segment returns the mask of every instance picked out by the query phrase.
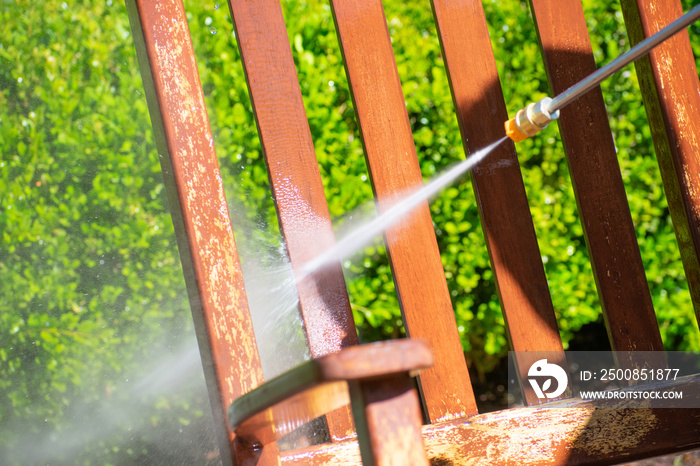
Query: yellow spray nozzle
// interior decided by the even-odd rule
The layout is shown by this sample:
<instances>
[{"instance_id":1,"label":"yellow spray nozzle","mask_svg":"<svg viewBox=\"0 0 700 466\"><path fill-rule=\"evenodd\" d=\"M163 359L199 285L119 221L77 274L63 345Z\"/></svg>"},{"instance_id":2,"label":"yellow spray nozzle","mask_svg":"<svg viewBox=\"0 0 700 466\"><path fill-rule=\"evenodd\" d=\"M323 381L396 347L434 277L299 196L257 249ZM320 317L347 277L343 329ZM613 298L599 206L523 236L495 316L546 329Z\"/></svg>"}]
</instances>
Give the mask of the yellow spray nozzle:
<instances>
[{"instance_id":1,"label":"yellow spray nozzle","mask_svg":"<svg viewBox=\"0 0 700 466\"><path fill-rule=\"evenodd\" d=\"M519 110L514 118L505 122L506 135L515 142L519 142L536 134L547 127L548 123L558 118L560 114L558 110L550 113L549 109L549 105L552 99L548 97L546 97L537 102L529 104L526 108Z\"/></svg>"},{"instance_id":2,"label":"yellow spray nozzle","mask_svg":"<svg viewBox=\"0 0 700 466\"><path fill-rule=\"evenodd\" d=\"M528 135L521 132L516 123L516 119L514 118L505 122L505 127L506 135L515 142L519 142L523 140L528 138Z\"/></svg>"}]
</instances>

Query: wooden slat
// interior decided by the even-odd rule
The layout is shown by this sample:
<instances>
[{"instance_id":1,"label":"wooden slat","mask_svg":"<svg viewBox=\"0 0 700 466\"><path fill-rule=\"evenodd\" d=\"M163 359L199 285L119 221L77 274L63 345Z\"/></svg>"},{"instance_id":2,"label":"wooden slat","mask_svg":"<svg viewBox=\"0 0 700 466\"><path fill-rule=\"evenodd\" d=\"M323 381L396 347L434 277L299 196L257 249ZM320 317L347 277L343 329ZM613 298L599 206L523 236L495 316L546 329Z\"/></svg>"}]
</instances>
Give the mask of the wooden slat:
<instances>
[{"instance_id":1,"label":"wooden slat","mask_svg":"<svg viewBox=\"0 0 700 466\"><path fill-rule=\"evenodd\" d=\"M662 351L663 347L640 254L601 91L598 87L561 110L559 123L589 254L612 346L615 351ZM552 91L556 95L595 71L596 67L580 0L530 0L541 42L546 69Z\"/></svg>"},{"instance_id":2,"label":"wooden slat","mask_svg":"<svg viewBox=\"0 0 700 466\"><path fill-rule=\"evenodd\" d=\"M423 184L407 113L381 1L333 0L331 3L350 86L373 186L380 210L389 207L383 202L391 199L397 194ZM401 222L387 231L385 237L397 291L408 336L430 340L435 353L436 365L422 373L419 381L428 418L433 421L476 413L476 406L450 300L428 206L425 202L415 210L407 220Z\"/></svg>"},{"instance_id":3,"label":"wooden slat","mask_svg":"<svg viewBox=\"0 0 700 466\"><path fill-rule=\"evenodd\" d=\"M279 0L230 0L230 6L267 166L282 232L298 284L300 306L311 356L316 358L358 343L356 330L340 263L336 261L311 276L303 277L303 265L335 242L334 235L295 67ZM348 410L330 415L328 420L332 438L338 439L354 434Z\"/></svg>"},{"instance_id":4,"label":"wooden slat","mask_svg":"<svg viewBox=\"0 0 700 466\"><path fill-rule=\"evenodd\" d=\"M232 432L226 427L225 408L235 399L264 382L250 316L237 252L195 60L186 17L181 0L127 0L127 6L164 177L197 334L215 422L220 442L221 460L226 464L253 457L261 464L277 463L277 445L273 443L256 452L237 442Z\"/></svg>"},{"instance_id":5,"label":"wooden slat","mask_svg":"<svg viewBox=\"0 0 700 466\"><path fill-rule=\"evenodd\" d=\"M348 381L361 382L376 380L403 380L403 374L409 381L409 376L433 365L434 359L429 345L423 340L402 339L355 346L307 362L269 381L234 401L228 411L229 424L237 434L251 442L267 443L289 433L306 422L349 403ZM364 405L357 408L363 411ZM361 392L364 386L360 384Z\"/></svg>"},{"instance_id":6,"label":"wooden slat","mask_svg":"<svg viewBox=\"0 0 700 466\"><path fill-rule=\"evenodd\" d=\"M648 56L638 60L635 64L666 194L696 315L700 319L700 85L687 31L683 31L656 48ZM647 1L620 0L631 44L635 44L644 38L651 35L684 13L679 0Z\"/></svg>"},{"instance_id":7,"label":"wooden slat","mask_svg":"<svg viewBox=\"0 0 700 466\"><path fill-rule=\"evenodd\" d=\"M427 455L433 465L514 465L543 466L607 465L700 448L700 408L623 408L630 401L592 401L570 400L568 408L520 408L478 415L467 420L447 422L423 426L423 434ZM347 441L330 446L315 446L282 454L282 465L359 464L360 455L357 441ZM656 385L683 391L683 400L677 400L681 405L691 403L696 406L700 401L700 374Z\"/></svg>"},{"instance_id":8,"label":"wooden slat","mask_svg":"<svg viewBox=\"0 0 700 466\"><path fill-rule=\"evenodd\" d=\"M421 429L422 417L419 396L408 374L402 374L389 379L349 382L349 386L355 423L357 427L362 464L366 466L392 466L403 465L428 466Z\"/></svg>"},{"instance_id":9,"label":"wooden slat","mask_svg":"<svg viewBox=\"0 0 700 466\"><path fill-rule=\"evenodd\" d=\"M472 180L500 299L514 351L563 351L558 329L514 144L510 140L500 146L472 172ZM481 1L469 0L433 0L433 8L463 141L467 152L475 151L504 136L503 124L508 118ZM520 377L525 377L532 361L519 360ZM528 383L522 387L529 402L536 400Z\"/></svg>"}]
</instances>

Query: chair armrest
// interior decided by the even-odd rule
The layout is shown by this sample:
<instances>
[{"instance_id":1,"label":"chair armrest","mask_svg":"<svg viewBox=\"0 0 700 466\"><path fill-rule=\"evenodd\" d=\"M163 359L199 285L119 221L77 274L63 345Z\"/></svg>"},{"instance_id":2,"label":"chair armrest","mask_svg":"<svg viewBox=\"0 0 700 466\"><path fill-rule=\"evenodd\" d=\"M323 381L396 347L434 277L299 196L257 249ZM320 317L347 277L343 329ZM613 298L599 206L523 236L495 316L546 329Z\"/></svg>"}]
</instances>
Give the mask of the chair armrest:
<instances>
[{"instance_id":1,"label":"chair armrest","mask_svg":"<svg viewBox=\"0 0 700 466\"><path fill-rule=\"evenodd\" d=\"M230 428L245 440L265 444L284 436L308 421L350 403L347 382L384 379L406 374L415 375L421 370L431 367L434 362L432 350L426 340L400 339L349 347L339 352L311 360L265 383L235 400L228 409L228 420Z\"/></svg>"}]
</instances>

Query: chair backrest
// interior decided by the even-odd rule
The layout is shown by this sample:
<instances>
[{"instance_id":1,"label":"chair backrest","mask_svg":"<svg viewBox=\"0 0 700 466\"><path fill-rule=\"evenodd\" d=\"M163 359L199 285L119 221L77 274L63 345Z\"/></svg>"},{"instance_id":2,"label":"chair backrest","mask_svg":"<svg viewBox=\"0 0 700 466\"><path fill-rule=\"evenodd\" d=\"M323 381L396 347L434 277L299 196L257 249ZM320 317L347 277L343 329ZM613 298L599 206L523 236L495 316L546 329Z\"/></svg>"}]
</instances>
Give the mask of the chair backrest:
<instances>
[{"instance_id":1,"label":"chair backrest","mask_svg":"<svg viewBox=\"0 0 700 466\"><path fill-rule=\"evenodd\" d=\"M234 435L225 428L224 411L232 400L264 382L229 217L182 0L126 0L130 16L168 192L216 420L221 426L222 444L236 450ZM230 0L230 6L282 230L292 266L300 278L304 264L335 240L279 0ZM612 347L616 350L663 350L662 344L600 90L596 89L561 111L560 125L580 213ZM471 173L493 272L513 351L563 351L514 144L508 140ZM374 191L380 207L397 193L423 183L381 0L330 0ZM478 414L428 207L425 203L408 219L387 230L385 237L407 335L429 340L435 351L436 366L420 374L419 384L427 422L436 425ZM700 311L700 138L700 119L694 117L700 105L700 88L687 34L682 32L638 64L643 93L695 308ZM433 9L465 150L475 151L503 137L503 122L508 119L482 5L476 0L432 0ZM596 69L580 0L530 0L553 93L557 94ZM317 357L357 343L357 335L339 262L301 281L298 292L311 355ZM682 14L679 0L656 1L658 8L621 0L633 42L639 40ZM350 436L353 427L346 408L328 415L329 431L334 442ZM266 460L276 461L277 451L271 446ZM664 64L673 62L675 71L669 72Z\"/></svg>"}]
</instances>

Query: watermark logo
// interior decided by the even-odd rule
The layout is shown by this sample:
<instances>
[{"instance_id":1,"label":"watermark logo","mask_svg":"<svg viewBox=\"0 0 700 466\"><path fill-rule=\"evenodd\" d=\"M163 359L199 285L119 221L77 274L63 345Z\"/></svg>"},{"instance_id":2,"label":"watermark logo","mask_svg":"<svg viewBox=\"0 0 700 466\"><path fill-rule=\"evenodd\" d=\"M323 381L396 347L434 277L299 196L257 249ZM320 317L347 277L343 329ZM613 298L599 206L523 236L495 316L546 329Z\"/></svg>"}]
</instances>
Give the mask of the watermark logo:
<instances>
[{"instance_id":1,"label":"watermark logo","mask_svg":"<svg viewBox=\"0 0 700 466\"><path fill-rule=\"evenodd\" d=\"M567 388L568 379L566 371L556 364L548 363L546 359L542 359L535 362L530 368L528 372L528 379L537 397L541 399L548 398L555 398L561 396ZM553 378L557 383L556 389L552 391L548 391L551 387ZM539 380L543 381L541 387Z\"/></svg>"},{"instance_id":2,"label":"watermark logo","mask_svg":"<svg viewBox=\"0 0 700 466\"><path fill-rule=\"evenodd\" d=\"M590 401L594 405L609 408L639 409L660 408L688 408L700 410L700 396L696 396L700 385L700 352L684 352L662 351L654 352L634 351L630 352L592 351L509 351L508 372L508 407L541 407L543 403L548 403L548 408L568 409Z\"/></svg>"}]
</instances>

